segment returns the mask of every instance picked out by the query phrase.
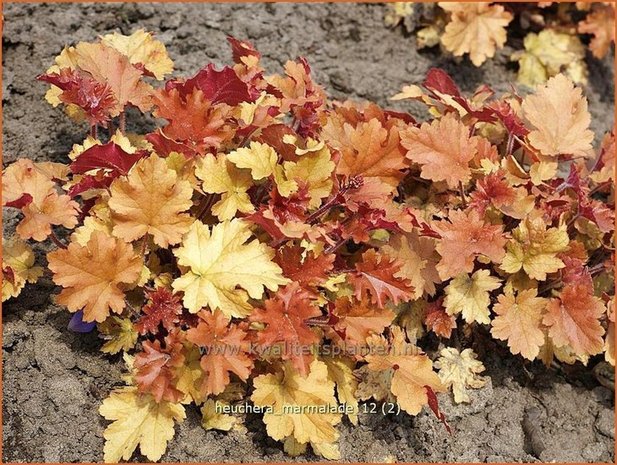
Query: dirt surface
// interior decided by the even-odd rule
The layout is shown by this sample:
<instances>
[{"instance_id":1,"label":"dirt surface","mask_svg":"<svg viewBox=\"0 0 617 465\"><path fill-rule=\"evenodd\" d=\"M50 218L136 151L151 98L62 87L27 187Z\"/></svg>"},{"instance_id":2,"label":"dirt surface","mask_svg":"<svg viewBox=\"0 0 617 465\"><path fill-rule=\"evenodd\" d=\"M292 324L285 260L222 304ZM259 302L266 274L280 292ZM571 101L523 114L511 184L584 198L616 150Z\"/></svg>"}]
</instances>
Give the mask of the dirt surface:
<instances>
[{"instance_id":1,"label":"dirt surface","mask_svg":"<svg viewBox=\"0 0 617 465\"><path fill-rule=\"evenodd\" d=\"M4 73L4 164L23 156L39 160L64 160L73 143L81 142L85 132L44 102L45 85L34 81L35 76L46 69L64 45L116 30L128 33L141 27L154 31L166 44L179 74L189 75L207 63L226 64L231 57L224 37L228 34L255 42L269 70L275 72L287 60L302 54L308 58L318 80L336 98L371 99L382 105L406 83L419 83L431 66L444 67L467 92L484 82L504 92L515 79L515 70L509 63L510 45L479 70L466 61L457 63L433 50L417 53L413 38L383 27L383 5L213 4L5 4L3 45ZM585 368L547 370L539 364L525 364L494 343L486 342L480 355L491 379L485 388L473 392L471 405L454 406L448 395L440 396L440 403L454 431L452 435L427 411L416 417L361 414L359 427L341 424L341 454L344 461L614 461L614 413L613 392L599 385ZM50 295L57 291L48 276L29 288L3 307L3 368L3 461L15 462L102 461L104 421L96 411L113 386L119 385L122 366L119 357L106 356L98 351L100 343L95 334L81 335L68 331L69 312L53 304ZM267 438L260 418L247 418L247 432L206 432L201 428L197 409L190 408L163 461L287 461L280 444ZM591 78L587 90L596 136L613 125L613 79L611 59L600 62L590 60ZM8 210L4 216L5 231L13 231L15 218ZM38 260L44 262L45 245L37 246ZM421 116L417 108L398 106ZM300 460L315 460L310 454Z\"/></svg>"}]
</instances>

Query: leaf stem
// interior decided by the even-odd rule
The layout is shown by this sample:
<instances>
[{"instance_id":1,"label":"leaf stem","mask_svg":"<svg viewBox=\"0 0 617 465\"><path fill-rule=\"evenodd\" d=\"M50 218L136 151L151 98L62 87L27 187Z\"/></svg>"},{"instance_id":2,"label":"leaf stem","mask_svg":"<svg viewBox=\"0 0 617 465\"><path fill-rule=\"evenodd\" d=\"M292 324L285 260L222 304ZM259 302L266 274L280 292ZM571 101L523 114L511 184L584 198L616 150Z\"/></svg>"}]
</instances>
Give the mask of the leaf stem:
<instances>
[{"instance_id":1,"label":"leaf stem","mask_svg":"<svg viewBox=\"0 0 617 465\"><path fill-rule=\"evenodd\" d=\"M54 244L60 248L65 249L67 249L67 245L63 243L53 230L52 231L50 237L50 238Z\"/></svg>"},{"instance_id":2,"label":"leaf stem","mask_svg":"<svg viewBox=\"0 0 617 465\"><path fill-rule=\"evenodd\" d=\"M337 200L337 196L334 196L328 201L320 207L307 218L306 223L312 223L325 213L328 210L340 204Z\"/></svg>"},{"instance_id":3,"label":"leaf stem","mask_svg":"<svg viewBox=\"0 0 617 465\"><path fill-rule=\"evenodd\" d=\"M119 120L119 128L121 133L124 134L126 129L126 114L124 111L120 113Z\"/></svg>"},{"instance_id":4,"label":"leaf stem","mask_svg":"<svg viewBox=\"0 0 617 465\"><path fill-rule=\"evenodd\" d=\"M345 244L347 243L348 239L342 238L336 243L329 247L324 250L324 254L328 254L333 253L336 251Z\"/></svg>"},{"instance_id":5,"label":"leaf stem","mask_svg":"<svg viewBox=\"0 0 617 465\"><path fill-rule=\"evenodd\" d=\"M199 209L197 214L196 217L197 219L201 220L203 217L211 207L214 201L215 194L208 194L205 201Z\"/></svg>"},{"instance_id":6,"label":"leaf stem","mask_svg":"<svg viewBox=\"0 0 617 465\"><path fill-rule=\"evenodd\" d=\"M95 139L98 139L98 126L99 125L95 124L91 126L90 131L90 136Z\"/></svg>"},{"instance_id":7,"label":"leaf stem","mask_svg":"<svg viewBox=\"0 0 617 465\"><path fill-rule=\"evenodd\" d=\"M459 181L459 189L463 205L463 208L467 208L467 202L464 189L462 182L463 181Z\"/></svg>"},{"instance_id":8,"label":"leaf stem","mask_svg":"<svg viewBox=\"0 0 617 465\"><path fill-rule=\"evenodd\" d=\"M605 181L607 182L600 183L589 192L589 196L593 195L594 194L605 187L609 186L611 183L611 181Z\"/></svg>"},{"instance_id":9,"label":"leaf stem","mask_svg":"<svg viewBox=\"0 0 617 465\"><path fill-rule=\"evenodd\" d=\"M140 251L140 256L145 257L146 252L147 250L147 246L148 234L145 234L143 238Z\"/></svg>"},{"instance_id":10,"label":"leaf stem","mask_svg":"<svg viewBox=\"0 0 617 465\"><path fill-rule=\"evenodd\" d=\"M513 149L514 141L514 135L511 131L508 136L506 148L506 156L511 155Z\"/></svg>"}]
</instances>

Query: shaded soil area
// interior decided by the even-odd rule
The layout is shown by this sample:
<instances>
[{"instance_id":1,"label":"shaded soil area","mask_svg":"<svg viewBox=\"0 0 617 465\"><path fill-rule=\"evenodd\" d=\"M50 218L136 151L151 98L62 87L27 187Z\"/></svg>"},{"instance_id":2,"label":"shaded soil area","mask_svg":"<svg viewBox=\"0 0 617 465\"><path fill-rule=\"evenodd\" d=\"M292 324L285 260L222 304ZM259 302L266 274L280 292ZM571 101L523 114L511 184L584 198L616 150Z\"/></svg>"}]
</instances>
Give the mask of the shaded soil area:
<instances>
[{"instance_id":1,"label":"shaded soil area","mask_svg":"<svg viewBox=\"0 0 617 465\"><path fill-rule=\"evenodd\" d=\"M210 61L220 65L231 60L225 37L229 34L255 42L270 72L278 71L287 59L306 55L319 82L336 98L370 99L382 105L405 84L421 82L430 66L444 67L467 92L484 82L503 92L515 81L515 68L509 64L510 45L478 70L466 60L456 62L434 50L417 53L413 37L405 37L400 30L389 30L383 25L384 5L358 4L10 4L4 6L3 64L4 68L4 164L21 157L64 162L72 144L82 142L86 129L75 125L44 101L45 85L33 79L48 67L65 44L93 40L96 36L116 29L128 34L140 27L153 30L166 45L180 75L190 75ZM439 396L441 405L454 431L451 436L428 411L415 417L360 414L360 425L341 424L340 450L344 461L390 462L395 461L614 461L614 411L613 392L599 385L586 367L545 369L541 364L525 364L491 341L478 341L477 349L491 379L483 389L473 392L471 405L454 405L448 395ZM100 342L95 334L79 335L66 330L70 314L53 303L54 286L47 275L35 286L30 285L19 297L3 305L3 461L16 462L102 461L104 420L97 414L98 406L114 386L120 385L121 359L99 353ZM258 417L247 417L246 430L227 433L207 432L201 427L197 408L188 408L187 420L179 426L163 461L287 461L280 444L266 437L264 425ZM589 60L591 78L586 90L597 138L613 124L613 75L611 59L601 62ZM4 232L12 232L17 219L10 211L4 211ZM39 262L44 264L45 244L36 247ZM419 108L397 105L420 117ZM309 454L299 460L315 460Z\"/></svg>"}]
</instances>

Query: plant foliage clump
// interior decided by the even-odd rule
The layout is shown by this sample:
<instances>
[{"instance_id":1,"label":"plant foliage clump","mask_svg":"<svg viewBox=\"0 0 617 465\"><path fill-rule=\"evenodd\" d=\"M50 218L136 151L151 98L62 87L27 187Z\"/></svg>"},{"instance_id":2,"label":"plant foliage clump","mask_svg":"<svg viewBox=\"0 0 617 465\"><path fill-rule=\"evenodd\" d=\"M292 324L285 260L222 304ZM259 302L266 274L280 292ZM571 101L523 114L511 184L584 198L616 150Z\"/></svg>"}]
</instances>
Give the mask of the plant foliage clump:
<instances>
[{"instance_id":1,"label":"plant foliage clump","mask_svg":"<svg viewBox=\"0 0 617 465\"><path fill-rule=\"evenodd\" d=\"M123 353L127 365L126 386L113 390L99 409L106 421L104 457L107 463L130 459L137 447L152 462L160 459L191 404L200 405L205 429L242 429L242 415L230 407L241 402L262 413L268 435L282 442L288 454L299 455L309 447L324 458L339 459L337 426L345 417L355 425L364 400L391 401L407 414L416 415L427 405L445 422L435 394L451 390L457 403L469 401L467 389L484 385L483 366L469 346L476 333L488 334L527 360L583 362L600 353L613 363L614 134L606 134L595 150L586 98L567 76L559 74L524 99L515 93L499 96L486 86L465 97L445 72L433 68L421 86L408 85L393 99L411 99L424 103L433 119L420 123L407 113L384 110L373 103L334 102L312 78L307 60L287 61L281 74L266 74L258 51L249 43L229 37L234 63L219 70L209 64L189 78L172 78L158 85L173 69L164 45L142 29L129 36L114 34L64 49L40 79L51 85L45 98L91 129L82 144L73 147L67 164L21 159L3 170L3 206L22 211L15 236L4 241L3 300L13 297L42 275L29 242L53 241L47 260L52 279L61 289L55 300L74 314L70 327L78 331L97 330L105 341L100 350L110 354ZM160 124L148 134L131 134L125 125L128 111L133 119L151 112Z\"/></svg>"}]
</instances>

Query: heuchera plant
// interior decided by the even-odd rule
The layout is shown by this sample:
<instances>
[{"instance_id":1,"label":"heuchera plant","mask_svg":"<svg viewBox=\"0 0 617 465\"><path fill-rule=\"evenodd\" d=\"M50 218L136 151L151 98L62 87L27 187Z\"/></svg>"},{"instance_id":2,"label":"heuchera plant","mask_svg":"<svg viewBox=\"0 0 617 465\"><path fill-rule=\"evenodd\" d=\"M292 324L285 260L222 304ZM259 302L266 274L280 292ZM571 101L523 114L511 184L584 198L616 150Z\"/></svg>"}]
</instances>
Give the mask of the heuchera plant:
<instances>
[{"instance_id":1,"label":"heuchera plant","mask_svg":"<svg viewBox=\"0 0 617 465\"><path fill-rule=\"evenodd\" d=\"M613 260L615 139L607 133L595 151L586 99L567 77L559 74L524 99L515 93L499 96L483 85L470 97L463 95L448 74L433 68L421 86L409 85L393 99L411 99L425 104L432 119L421 123L406 113L384 110L373 103L334 102L314 80L306 59L286 62L283 74L267 75L258 52L250 43L230 38L234 64L219 70L210 64L188 79L176 78L157 85L173 68L164 46L142 29L129 36L109 34L96 41L65 48L40 80L52 84L45 98L91 128L88 137L68 154L69 164L19 160L3 171L3 205L22 211L15 237L4 240L3 300L13 297L42 274L28 241L54 241L46 260L54 281L61 289L55 300L74 314L71 329L90 332L95 326L104 339L103 353L124 353L127 386L114 389L99 409L106 420L104 459L108 462L130 459L138 445L148 460L159 461L191 403L201 407L205 429L241 429L241 416L220 408L241 402L262 412L268 435L282 442L289 455L303 454L309 443L314 453L330 459L339 458L337 425L344 418L356 425L362 400L389 401L414 416L427 404L444 423L435 394L451 389L457 402L469 401L467 389L483 385L483 366L469 346L476 333L489 334L526 360L584 362L598 353L614 363ZM151 111L161 125L145 136L127 132L127 111L130 123Z\"/></svg>"},{"instance_id":2,"label":"heuchera plant","mask_svg":"<svg viewBox=\"0 0 617 465\"><path fill-rule=\"evenodd\" d=\"M509 55L511 60L519 63L517 82L531 87L544 83L551 77L563 72L576 83L586 83L589 72L585 61L587 48L592 56L601 60L611 51L615 41L615 12L612 2L547 2L445 2L418 4L414 2L391 2L384 18L386 25L394 28L400 24L409 32L415 31L417 48L434 47L439 45L444 53L457 57L467 56L473 65L480 66L506 44L508 37L524 36L522 48ZM516 38L511 45L517 46Z\"/></svg>"}]
</instances>

